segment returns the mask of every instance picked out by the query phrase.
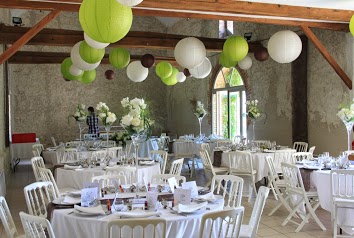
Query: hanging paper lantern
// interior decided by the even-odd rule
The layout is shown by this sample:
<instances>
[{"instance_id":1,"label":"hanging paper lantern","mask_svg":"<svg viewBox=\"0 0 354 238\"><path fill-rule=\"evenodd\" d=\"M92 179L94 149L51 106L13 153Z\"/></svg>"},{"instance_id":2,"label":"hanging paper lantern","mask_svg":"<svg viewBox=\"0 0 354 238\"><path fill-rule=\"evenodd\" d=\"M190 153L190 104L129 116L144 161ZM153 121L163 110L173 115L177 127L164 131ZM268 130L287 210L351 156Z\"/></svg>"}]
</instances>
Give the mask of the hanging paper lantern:
<instances>
[{"instance_id":1,"label":"hanging paper lantern","mask_svg":"<svg viewBox=\"0 0 354 238\"><path fill-rule=\"evenodd\" d=\"M73 65L71 65L69 69L70 74L74 75L75 76L79 76L83 74L83 70L80 69Z\"/></svg>"},{"instance_id":2,"label":"hanging paper lantern","mask_svg":"<svg viewBox=\"0 0 354 238\"><path fill-rule=\"evenodd\" d=\"M115 75L115 72L112 70L107 70L105 73L105 75L106 79L110 80L114 79Z\"/></svg>"},{"instance_id":3,"label":"hanging paper lantern","mask_svg":"<svg viewBox=\"0 0 354 238\"><path fill-rule=\"evenodd\" d=\"M84 38L87 44L91 46L93 48L98 49L102 49L106 48L109 44L110 43L104 43L98 42L92 39L84 32Z\"/></svg>"},{"instance_id":4,"label":"hanging paper lantern","mask_svg":"<svg viewBox=\"0 0 354 238\"><path fill-rule=\"evenodd\" d=\"M234 61L230 60L230 58L226 56L224 52L221 52L220 56L219 57L219 62L222 66L227 68L234 67L237 63L237 61Z\"/></svg>"},{"instance_id":5,"label":"hanging paper lantern","mask_svg":"<svg viewBox=\"0 0 354 238\"><path fill-rule=\"evenodd\" d=\"M96 78L96 70L92 70L90 71L86 71L84 72L82 77L79 81L83 83L84 84L91 84Z\"/></svg>"},{"instance_id":6,"label":"hanging paper lantern","mask_svg":"<svg viewBox=\"0 0 354 238\"><path fill-rule=\"evenodd\" d=\"M166 78L170 76L171 76L172 72L173 72L173 68L171 64L167 62L163 61L159 63L158 63L155 69L156 74L162 79L162 78Z\"/></svg>"},{"instance_id":7,"label":"hanging paper lantern","mask_svg":"<svg viewBox=\"0 0 354 238\"><path fill-rule=\"evenodd\" d=\"M262 47L258 49L254 52L254 55L255 59L259 61L263 61L267 60L269 56L267 48L263 47Z\"/></svg>"},{"instance_id":8,"label":"hanging paper lantern","mask_svg":"<svg viewBox=\"0 0 354 238\"><path fill-rule=\"evenodd\" d=\"M184 72L178 72L178 75L177 73L176 78L177 82L181 83L185 81L186 80L186 76L185 76Z\"/></svg>"},{"instance_id":9,"label":"hanging paper lantern","mask_svg":"<svg viewBox=\"0 0 354 238\"><path fill-rule=\"evenodd\" d=\"M68 82L72 80L69 80L64 77L63 78L64 80Z\"/></svg>"},{"instance_id":10,"label":"hanging paper lantern","mask_svg":"<svg viewBox=\"0 0 354 238\"><path fill-rule=\"evenodd\" d=\"M113 43L118 41L122 39L129 31L131 27L133 17L131 8L121 4L115 0L84 0L81 4L79 12L79 19L81 26L86 34L92 39L98 42L105 43Z\"/></svg>"},{"instance_id":11,"label":"hanging paper lantern","mask_svg":"<svg viewBox=\"0 0 354 238\"><path fill-rule=\"evenodd\" d=\"M61 72L65 79L66 78L68 80L77 80L81 78L84 72L82 70L81 74L76 76L70 73L70 68L72 65L73 64L71 58L70 60L70 57L64 60L61 65Z\"/></svg>"},{"instance_id":12,"label":"hanging paper lantern","mask_svg":"<svg viewBox=\"0 0 354 238\"><path fill-rule=\"evenodd\" d=\"M202 63L196 67L191 69L189 69L189 71L194 78L198 78L199 79L207 77L210 73L212 69L212 66L210 60L206 57Z\"/></svg>"},{"instance_id":13,"label":"hanging paper lantern","mask_svg":"<svg viewBox=\"0 0 354 238\"><path fill-rule=\"evenodd\" d=\"M130 54L128 50L124 48L120 47L119 47L112 50L109 55L109 62L115 67L119 69L125 68L129 63L130 61Z\"/></svg>"},{"instance_id":14,"label":"hanging paper lantern","mask_svg":"<svg viewBox=\"0 0 354 238\"><path fill-rule=\"evenodd\" d=\"M238 66L242 69L244 70L248 70L252 65L252 59L247 55L242 61L238 62Z\"/></svg>"},{"instance_id":15,"label":"hanging paper lantern","mask_svg":"<svg viewBox=\"0 0 354 238\"><path fill-rule=\"evenodd\" d=\"M147 68L143 67L140 61L135 61L131 63L130 63L127 68L127 74L128 78L134 82L140 82L144 81L147 77L149 72Z\"/></svg>"},{"instance_id":16,"label":"hanging paper lantern","mask_svg":"<svg viewBox=\"0 0 354 238\"><path fill-rule=\"evenodd\" d=\"M176 84L177 82L177 74L180 72L175 68L173 68L172 73L169 77L165 78L163 78L161 79L163 83L164 83L169 86L172 86Z\"/></svg>"},{"instance_id":17,"label":"hanging paper lantern","mask_svg":"<svg viewBox=\"0 0 354 238\"><path fill-rule=\"evenodd\" d=\"M141 61L142 65L147 68L150 68L154 65L155 61L155 57L152 55L150 54L146 54L142 56Z\"/></svg>"},{"instance_id":18,"label":"hanging paper lantern","mask_svg":"<svg viewBox=\"0 0 354 238\"><path fill-rule=\"evenodd\" d=\"M143 0L117 0L118 2L126 6L132 7L137 5L141 3Z\"/></svg>"},{"instance_id":19,"label":"hanging paper lantern","mask_svg":"<svg viewBox=\"0 0 354 238\"><path fill-rule=\"evenodd\" d=\"M82 59L86 62L91 64L99 62L103 59L105 52L105 50L103 49L97 49L93 48L90 46L84 41L81 42L79 49L79 53Z\"/></svg>"},{"instance_id":20,"label":"hanging paper lantern","mask_svg":"<svg viewBox=\"0 0 354 238\"><path fill-rule=\"evenodd\" d=\"M349 25L349 28L352 35L354 36L354 14L351 18Z\"/></svg>"},{"instance_id":21,"label":"hanging paper lantern","mask_svg":"<svg viewBox=\"0 0 354 238\"><path fill-rule=\"evenodd\" d=\"M285 31L280 31L276 33L269 39L268 44L268 52L272 59L279 63L289 63L297 59L300 54L302 50L302 43L300 38L297 34L292 31L288 30L283 30Z\"/></svg>"},{"instance_id":22,"label":"hanging paper lantern","mask_svg":"<svg viewBox=\"0 0 354 238\"><path fill-rule=\"evenodd\" d=\"M206 49L202 41L194 37L188 37L179 41L176 46L174 50L174 55L176 60L179 65L185 68L191 69L196 67L201 64L206 56Z\"/></svg>"},{"instance_id":23,"label":"hanging paper lantern","mask_svg":"<svg viewBox=\"0 0 354 238\"><path fill-rule=\"evenodd\" d=\"M98 67L100 63L100 61L96 63L92 64L85 62L81 57L79 52L80 50L80 44L83 42L81 41L77 43L76 43L72 49L71 54L71 59L74 65L78 68L85 71L89 71L94 69Z\"/></svg>"},{"instance_id":24,"label":"hanging paper lantern","mask_svg":"<svg viewBox=\"0 0 354 238\"><path fill-rule=\"evenodd\" d=\"M183 71L183 72L186 77L190 77L191 75L188 69L186 67Z\"/></svg>"},{"instance_id":25,"label":"hanging paper lantern","mask_svg":"<svg viewBox=\"0 0 354 238\"><path fill-rule=\"evenodd\" d=\"M230 36L225 42L223 46L223 51L225 55L226 56L232 61L237 62L242 60L248 53L249 48L248 45L247 41L242 37L240 36Z\"/></svg>"}]
</instances>

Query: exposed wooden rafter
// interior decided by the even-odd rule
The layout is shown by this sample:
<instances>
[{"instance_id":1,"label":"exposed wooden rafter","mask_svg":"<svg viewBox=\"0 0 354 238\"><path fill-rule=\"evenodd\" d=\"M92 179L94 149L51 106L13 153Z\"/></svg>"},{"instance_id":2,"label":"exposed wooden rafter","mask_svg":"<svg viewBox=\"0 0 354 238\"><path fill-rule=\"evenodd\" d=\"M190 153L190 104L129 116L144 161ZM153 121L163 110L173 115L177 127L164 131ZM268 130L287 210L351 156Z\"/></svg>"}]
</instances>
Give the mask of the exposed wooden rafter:
<instances>
[{"instance_id":1,"label":"exposed wooden rafter","mask_svg":"<svg viewBox=\"0 0 354 238\"><path fill-rule=\"evenodd\" d=\"M352 81L344 71L341 67L331 55L325 47L312 31L308 27L303 25L301 28L309 39L310 39L315 46L327 61L332 67L345 84L347 85L349 89L352 89Z\"/></svg>"}]
</instances>

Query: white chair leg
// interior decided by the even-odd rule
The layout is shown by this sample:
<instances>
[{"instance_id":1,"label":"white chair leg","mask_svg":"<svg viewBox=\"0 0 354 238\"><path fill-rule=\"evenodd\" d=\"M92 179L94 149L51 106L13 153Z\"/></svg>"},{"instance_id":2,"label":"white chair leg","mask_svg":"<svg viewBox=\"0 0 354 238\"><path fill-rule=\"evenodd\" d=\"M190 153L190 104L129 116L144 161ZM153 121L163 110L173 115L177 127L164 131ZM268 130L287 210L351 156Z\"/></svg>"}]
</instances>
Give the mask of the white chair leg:
<instances>
[{"instance_id":1,"label":"white chair leg","mask_svg":"<svg viewBox=\"0 0 354 238\"><path fill-rule=\"evenodd\" d=\"M306 202L306 206L308 206L309 210L310 213L316 222L323 231L326 231L327 230L320 220L319 219L315 213L315 210L319 207L320 203L318 201L313 208L312 206L311 208L311 204L308 202Z\"/></svg>"},{"instance_id":2,"label":"white chair leg","mask_svg":"<svg viewBox=\"0 0 354 238\"><path fill-rule=\"evenodd\" d=\"M333 233L333 238L337 238L337 231L338 233L337 228L337 216L336 211L337 213L337 209L336 205L333 205L333 212L332 217Z\"/></svg>"}]
</instances>

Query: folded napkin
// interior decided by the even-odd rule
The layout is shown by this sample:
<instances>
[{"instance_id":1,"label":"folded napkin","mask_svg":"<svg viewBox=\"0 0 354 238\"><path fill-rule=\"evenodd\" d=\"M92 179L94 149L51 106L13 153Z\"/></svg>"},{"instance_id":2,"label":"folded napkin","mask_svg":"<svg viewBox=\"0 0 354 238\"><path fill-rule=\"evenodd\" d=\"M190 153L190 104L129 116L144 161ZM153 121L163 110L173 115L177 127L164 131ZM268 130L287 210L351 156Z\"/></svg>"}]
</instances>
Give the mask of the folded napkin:
<instances>
[{"instance_id":1,"label":"folded napkin","mask_svg":"<svg viewBox=\"0 0 354 238\"><path fill-rule=\"evenodd\" d=\"M57 147L50 147L46 148L46 150L51 151L56 151Z\"/></svg>"},{"instance_id":2,"label":"folded napkin","mask_svg":"<svg viewBox=\"0 0 354 238\"><path fill-rule=\"evenodd\" d=\"M308 164L303 164L303 167L306 169L311 169L315 170L317 169L321 169L324 167L322 165L318 165Z\"/></svg>"},{"instance_id":3,"label":"folded napkin","mask_svg":"<svg viewBox=\"0 0 354 238\"><path fill-rule=\"evenodd\" d=\"M142 165L151 165L155 163L156 162L152 160L150 161L140 161L139 163Z\"/></svg>"},{"instance_id":4,"label":"folded napkin","mask_svg":"<svg viewBox=\"0 0 354 238\"><path fill-rule=\"evenodd\" d=\"M94 207L83 207L76 205L75 204L74 209L77 211L88 214L103 214L104 216L105 212L102 207L101 205Z\"/></svg>"},{"instance_id":5,"label":"folded napkin","mask_svg":"<svg viewBox=\"0 0 354 238\"><path fill-rule=\"evenodd\" d=\"M63 199L62 204L76 204L81 203L81 198L75 198L67 195L64 197L64 201Z\"/></svg>"},{"instance_id":6,"label":"folded napkin","mask_svg":"<svg viewBox=\"0 0 354 238\"><path fill-rule=\"evenodd\" d=\"M211 192L208 193L203 195L201 195L195 198L198 200L202 200L206 201L215 200L215 197L213 193Z\"/></svg>"},{"instance_id":7,"label":"folded napkin","mask_svg":"<svg viewBox=\"0 0 354 238\"><path fill-rule=\"evenodd\" d=\"M201 209L202 208L206 207L208 203L209 202L202 202L204 203L196 204L190 204L188 205L178 204L177 209L178 213L189 213L194 212Z\"/></svg>"},{"instance_id":8,"label":"folded napkin","mask_svg":"<svg viewBox=\"0 0 354 238\"><path fill-rule=\"evenodd\" d=\"M146 211L138 209L135 209L137 210L122 212L118 212L114 214L121 216L119 217L134 218L145 218L155 216L160 216L161 214L161 212L150 211Z\"/></svg>"},{"instance_id":9,"label":"folded napkin","mask_svg":"<svg viewBox=\"0 0 354 238\"><path fill-rule=\"evenodd\" d=\"M64 165L64 169L69 169L73 170L77 169L81 169L83 167L81 165L77 166L69 165Z\"/></svg>"},{"instance_id":10,"label":"folded napkin","mask_svg":"<svg viewBox=\"0 0 354 238\"><path fill-rule=\"evenodd\" d=\"M265 149L264 152L273 153L277 152L274 150Z\"/></svg>"}]
</instances>

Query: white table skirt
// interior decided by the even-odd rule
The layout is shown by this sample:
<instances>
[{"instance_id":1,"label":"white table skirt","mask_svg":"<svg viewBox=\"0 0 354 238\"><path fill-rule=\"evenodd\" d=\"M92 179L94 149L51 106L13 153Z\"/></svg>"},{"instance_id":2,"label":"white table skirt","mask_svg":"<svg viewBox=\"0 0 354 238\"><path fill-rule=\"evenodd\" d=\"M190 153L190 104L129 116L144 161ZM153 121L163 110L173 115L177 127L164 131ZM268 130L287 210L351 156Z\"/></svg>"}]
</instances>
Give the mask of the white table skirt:
<instances>
[{"instance_id":1,"label":"white table skirt","mask_svg":"<svg viewBox=\"0 0 354 238\"><path fill-rule=\"evenodd\" d=\"M12 158L19 158L26 159L31 158L34 156L32 150L32 146L36 144L39 144L39 140L37 138L37 141L32 143L11 143L10 145L10 149Z\"/></svg>"},{"instance_id":2,"label":"white table skirt","mask_svg":"<svg viewBox=\"0 0 354 238\"><path fill-rule=\"evenodd\" d=\"M78 170L70 170L59 168L56 171L56 180L58 188L70 187L77 189L82 189L85 182L91 182L91 178L95 176L104 175L105 171L100 167L93 168L89 168ZM150 166L140 166L138 171L139 175L139 183L144 183L143 178L146 177L150 182L152 175L160 174L160 166L158 162L154 165Z\"/></svg>"},{"instance_id":3,"label":"white table skirt","mask_svg":"<svg viewBox=\"0 0 354 238\"><path fill-rule=\"evenodd\" d=\"M201 145L203 143L191 142L178 142L184 145L177 149L177 143L173 143L173 151L175 154L178 150L178 153L185 154L195 155L200 157L200 153ZM218 144L215 142L208 142L211 152L210 156L212 157L213 156L212 152L216 146Z\"/></svg>"},{"instance_id":4,"label":"white table skirt","mask_svg":"<svg viewBox=\"0 0 354 238\"><path fill-rule=\"evenodd\" d=\"M107 229L109 220L120 219L116 215L112 214L102 218L96 217L90 217L80 216L73 214L67 215L74 210L72 209L64 209L60 210L54 210L51 223L56 237L59 238L69 238L74 237L81 238L98 238L107 237ZM161 217L167 220L166 237L181 238L198 237L200 232L200 228L202 215L206 213L205 211L198 212L187 216L184 216L170 213L170 209L162 209L158 211L162 213ZM208 204L209 209L214 211L223 209L223 202L218 204ZM118 231L113 230L112 233L117 235ZM149 234L147 234L150 238Z\"/></svg>"}]
</instances>

